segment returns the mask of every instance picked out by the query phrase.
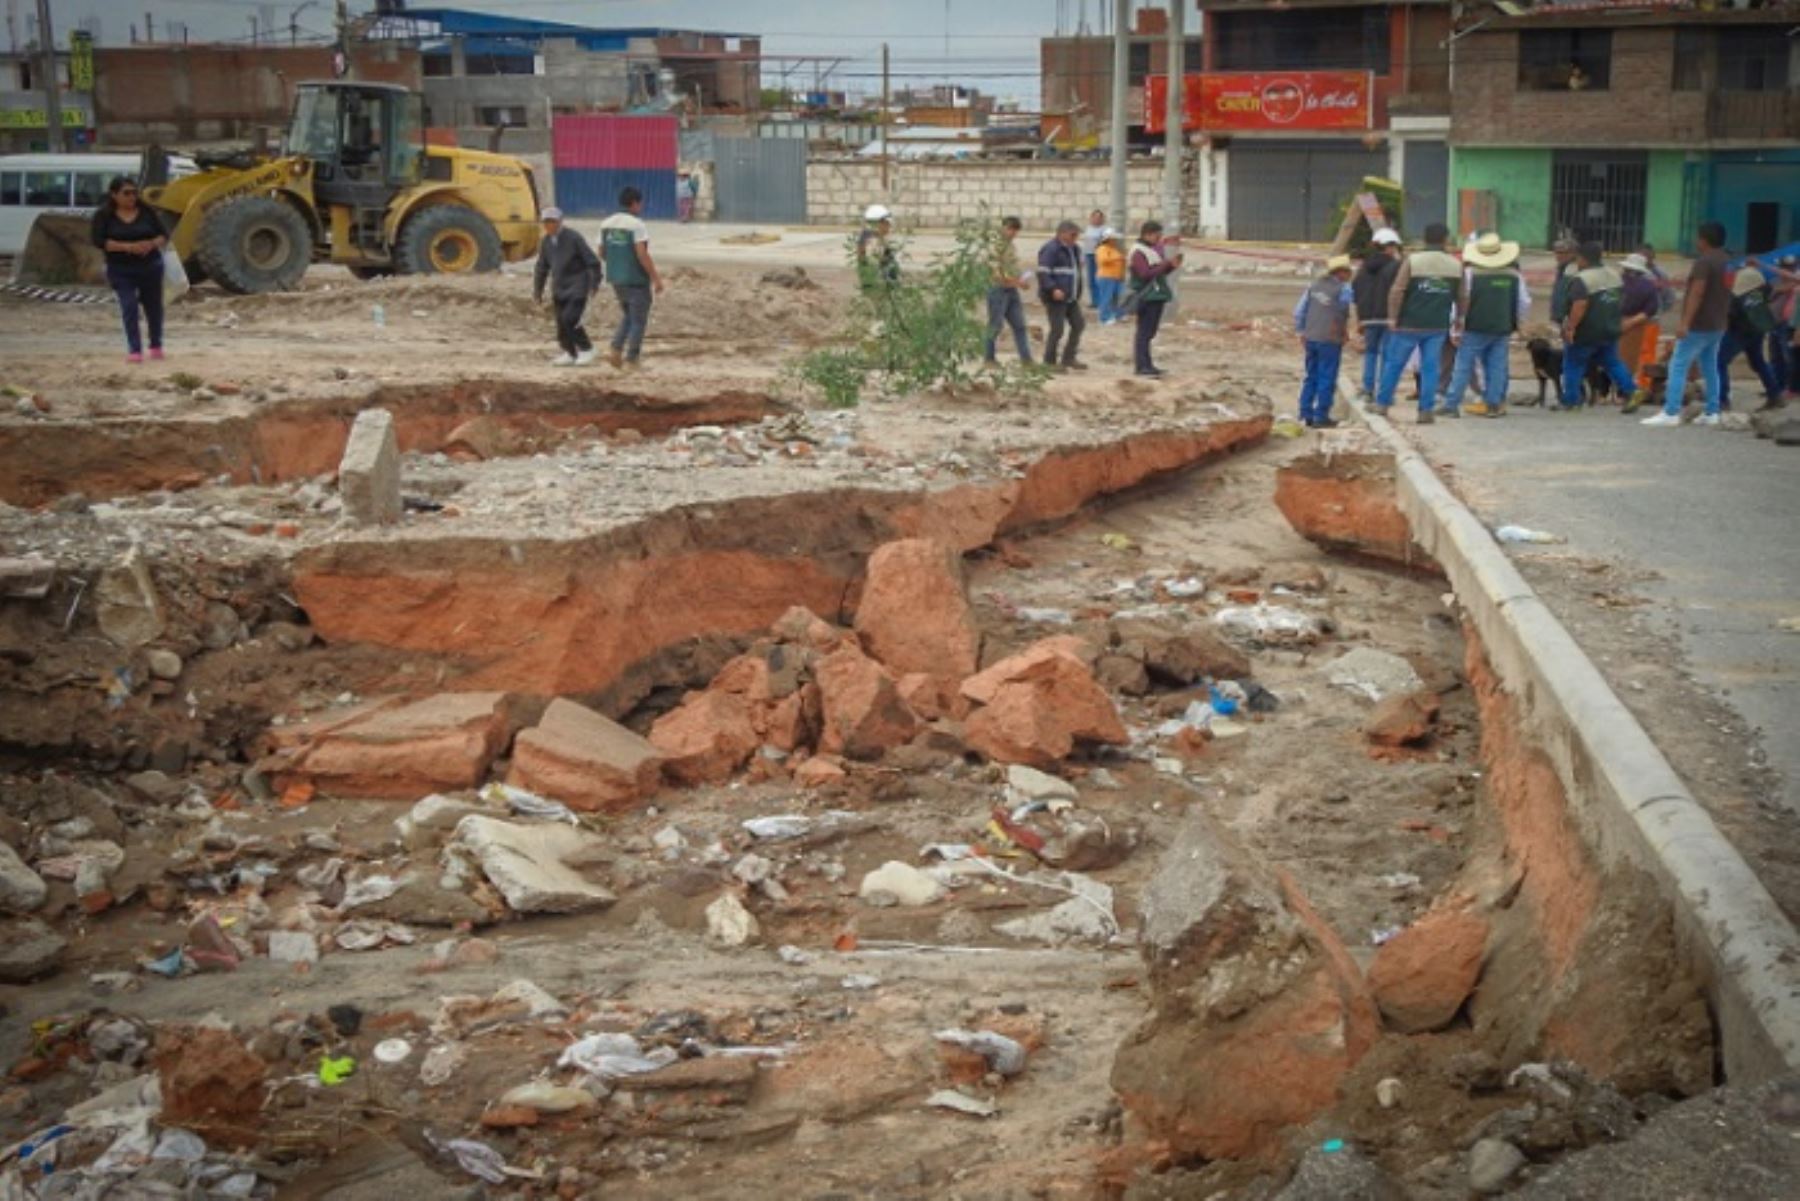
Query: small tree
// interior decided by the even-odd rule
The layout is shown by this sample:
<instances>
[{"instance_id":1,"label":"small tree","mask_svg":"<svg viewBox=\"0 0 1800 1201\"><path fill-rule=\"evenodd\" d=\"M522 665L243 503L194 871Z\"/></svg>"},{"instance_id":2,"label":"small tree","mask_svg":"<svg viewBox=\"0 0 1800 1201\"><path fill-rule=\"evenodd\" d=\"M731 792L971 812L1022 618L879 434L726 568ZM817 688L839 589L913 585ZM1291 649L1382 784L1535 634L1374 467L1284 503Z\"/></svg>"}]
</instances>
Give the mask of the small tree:
<instances>
[{"instance_id":1,"label":"small tree","mask_svg":"<svg viewBox=\"0 0 1800 1201\"><path fill-rule=\"evenodd\" d=\"M903 395L935 388L954 390L987 381L1008 392L1039 388L1045 376L1043 369L1029 364L984 365L987 333L984 300L992 281L998 234L991 222L964 220L956 228L954 249L935 258L925 269L886 279L877 264L858 258L854 237L847 242L847 253L860 284L841 343L808 353L789 369L801 387L835 408L857 404L873 380L881 395Z\"/></svg>"}]
</instances>

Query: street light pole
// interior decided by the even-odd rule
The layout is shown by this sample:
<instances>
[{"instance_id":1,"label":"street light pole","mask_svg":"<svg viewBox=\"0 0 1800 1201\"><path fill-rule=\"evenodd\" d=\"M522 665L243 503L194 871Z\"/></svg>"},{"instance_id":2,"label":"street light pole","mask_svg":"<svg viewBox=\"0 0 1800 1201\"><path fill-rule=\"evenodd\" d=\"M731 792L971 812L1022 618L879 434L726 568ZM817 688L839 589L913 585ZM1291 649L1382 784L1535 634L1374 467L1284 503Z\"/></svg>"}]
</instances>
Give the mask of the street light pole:
<instances>
[{"instance_id":1,"label":"street light pole","mask_svg":"<svg viewBox=\"0 0 1800 1201\"><path fill-rule=\"evenodd\" d=\"M1183 95L1185 76L1185 11L1188 0L1170 0L1168 21L1165 150L1163 189L1163 224L1167 233L1179 233L1182 209L1183 155L1185 140Z\"/></svg>"}]
</instances>

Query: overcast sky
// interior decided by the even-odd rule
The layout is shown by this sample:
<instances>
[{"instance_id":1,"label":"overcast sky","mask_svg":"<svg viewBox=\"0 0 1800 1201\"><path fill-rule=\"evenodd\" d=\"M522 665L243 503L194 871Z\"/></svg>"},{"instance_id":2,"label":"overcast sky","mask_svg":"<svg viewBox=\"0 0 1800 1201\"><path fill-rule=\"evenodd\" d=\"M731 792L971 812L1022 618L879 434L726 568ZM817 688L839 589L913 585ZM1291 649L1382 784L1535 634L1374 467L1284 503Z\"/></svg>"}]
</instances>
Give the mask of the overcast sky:
<instances>
[{"instance_id":1,"label":"overcast sky","mask_svg":"<svg viewBox=\"0 0 1800 1201\"><path fill-rule=\"evenodd\" d=\"M511 14L574 24L699 28L764 35L764 55L827 55L844 58L835 86L878 92L881 42L890 43L896 87L955 79L1034 105L1037 98L1038 39L1056 33L1059 17L1071 32L1084 13L1091 29L1099 29L1099 11L1109 0L891 0L472 0L444 6ZM152 15L160 37L171 21L187 23L191 40L249 40L252 17L265 24L270 16L285 40L290 19L297 20L303 35L329 31L333 1L314 2L294 17L298 0L50 0L54 18L64 30L84 18L99 18L102 43L120 45L130 41L133 24L142 35L145 10ZM32 0L14 0L19 10L21 39ZM810 84L812 67L795 66L795 82ZM373 9L373 0L351 0L352 11Z\"/></svg>"}]
</instances>

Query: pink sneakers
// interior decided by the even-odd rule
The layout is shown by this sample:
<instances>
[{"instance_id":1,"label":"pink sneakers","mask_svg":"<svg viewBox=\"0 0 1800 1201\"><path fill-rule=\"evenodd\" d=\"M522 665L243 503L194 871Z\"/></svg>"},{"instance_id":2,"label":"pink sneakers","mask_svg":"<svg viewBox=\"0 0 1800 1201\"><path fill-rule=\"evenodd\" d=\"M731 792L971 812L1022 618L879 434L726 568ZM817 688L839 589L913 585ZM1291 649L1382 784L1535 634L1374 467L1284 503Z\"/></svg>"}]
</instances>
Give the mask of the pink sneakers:
<instances>
[{"instance_id":1,"label":"pink sneakers","mask_svg":"<svg viewBox=\"0 0 1800 1201\"><path fill-rule=\"evenodd\" d=\"M149 350L148 355L151 361L164 361L164 351L159 347L154 347Z\"/></svg>"},{"instance_id":2,"label":"pink sneakers","mask_svg":"<svg viewBox=\"0 0 1800 1201\"><path fill-rule=\"evenodd\" d=\"M133 352L127 354L126 361L129 364L141 364L143 361L143 356L139 353Z\"/></svg>"}]
</instances>

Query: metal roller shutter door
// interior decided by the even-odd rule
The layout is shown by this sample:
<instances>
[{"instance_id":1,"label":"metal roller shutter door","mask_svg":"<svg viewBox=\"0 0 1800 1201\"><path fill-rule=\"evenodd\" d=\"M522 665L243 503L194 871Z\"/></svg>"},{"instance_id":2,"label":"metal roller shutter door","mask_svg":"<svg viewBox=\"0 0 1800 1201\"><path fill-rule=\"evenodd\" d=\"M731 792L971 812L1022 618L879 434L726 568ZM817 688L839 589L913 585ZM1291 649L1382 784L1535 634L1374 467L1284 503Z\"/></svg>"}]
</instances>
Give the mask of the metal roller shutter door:
<instances>
[{"instance_id":1,"label":"metal roller shutter door","mask_svg":"<svg viewBox=\"0 0 1800 1201\"><path fill-rule=\"evenodd\" d=\"M1240 240L1327 242L1335 232L1334 214L1339 203L1358 190L1365 175L1386 176L1389 167L1386 148L1370 150L1355 142L1252 141L1239 139L1230 148L1229 237Z\"/></svg>"}]
</instances>

